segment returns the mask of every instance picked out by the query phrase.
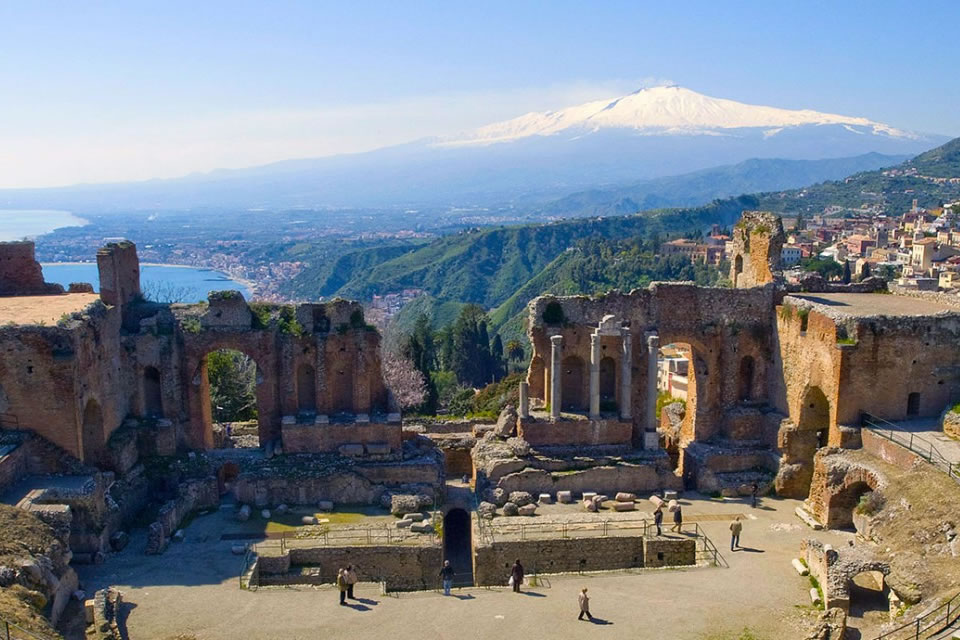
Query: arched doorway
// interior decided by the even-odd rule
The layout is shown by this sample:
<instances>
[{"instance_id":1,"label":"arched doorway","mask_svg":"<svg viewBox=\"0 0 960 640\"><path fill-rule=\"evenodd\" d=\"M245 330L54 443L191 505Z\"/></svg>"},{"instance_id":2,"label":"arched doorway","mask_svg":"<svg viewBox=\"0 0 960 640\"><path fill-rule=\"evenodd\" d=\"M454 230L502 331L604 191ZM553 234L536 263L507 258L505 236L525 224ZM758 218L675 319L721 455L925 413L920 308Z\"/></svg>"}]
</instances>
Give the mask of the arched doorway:
<instances>
[{"instance_id":1,"label":"arched doorway","mask_svg":"<svg viewBox=\"0 0 960 640\"><path fill-rule=\"evenodd\" d=\"M741 359L739 367L738 377L737 398L738 402L747 402L753 399L754 372L755 368L754 364L754 360L752 356L746 356Z\"/></svg>"},{"instance_id":2,"label":"arched doorway","mask_svg":"<svg viewBox=\"0 0 960 640\"><path fill-rule=\"evenodd\" d=\"M803 433L804 441L810 450L803 457L812 460L815 450L828 445L830 418L830 404L820 387L812 386L805 391L800 410L798 424L799 430Z\"/></svg>"},{"instance_id":3,"label":"arched doorway","mask_svg":"<svg viewBox=\"0 0 960 640\"><path fill-rule=\"evenodd\" d=\"M265 439L269 439L269 434L265 435L264 424L269 430L269 416L261 413L262 376L254 359L243 352L232 349L218 349L208 353L201 361L194 383L199 385L200 418L207 433L220 429L224 446L236 448L255 448L265 444Z\"/></svg>"},{"instance_id":4,"label":"arched doorway","mask_svg":"<svg viewBox=\"0 0 960 640\"><path fill-rule=\"evenodd\" d=\"M906 413L908 417L914 417L920 415L920 401L921 397L919 392L913 392L908 394L907 403L907 409Z\"/></svg>"},{"instance_id":5,"label":"arched doorway","mask_svg":"<svg viewBox=\"0 0 960 640\"><path fill-rule=\"evenodd\" d=\"M103 420L101 408L98 402L93 399L89 399L84 409L82 427L82 457L83 461L88 463L95 462L102 446L104 441Z\"/></svg>"},{"instance_id":6,"label":"arched doorway","mask_svg":"<svg viewBox=\"0 0 960 640\"><path fill-rule=\"evenodd\" d=\"M354 393L354 382L353 369L351 363L345 362L335 366L332 373L331 386L331 402L330 413L334 414L341 413L355 413L353 397Z\"/></svg>"},{"instance_id":7,"label":"arched doorway","mask_svg":"<svg viewBox=\"0 0 960 640\"><path fill-rule=\"evenodd\" d=\"M315 371L314 367L308 364L302 364L298 367L297 376L298 410L300 414L315 413L317 408L316 397L316 386Z\"/></svg>"},{"instance_id":8,"label":"arched doorway","mask_svg":"<svg viewBox=\"0 0 960 640\"><path fill-rule=\"evenodd\" d=\"M569 356L563 360L561 373L562 377L562 386L561 393L562 407L564 410L577 411L584 411L583 394L584 377L583 373L584 367L583 360L576 356Z\"/></svg>"},{"instance_id":9,"label":"arched doorway","mask_svg":"<svg viewBox=\"0 0 960 640\"><path fill-rule=\"evenodd\" d=\"M143 376L143 384L144 412L146 417L163 418L161 377L159 371L155 367L149 366L144 369Z\"/></svg>"},{"instance_id":10,"label":"arched doorway","mask_svg":"<svg viewBox=\"0 0 960 640\"><path fill-rule=\"evenodd\" d=\"M469 513L463 509L453 508L444 517L443 535L444 559L450 561L455 571L454 586L473 586L471 519Z\"/></svg>"},{"instance_id":11,"label":"arched doorway","mask_svg":"<svg viewBox=\"0 0 960 640\"><path fill-rule=\"evenodd\" d=\"M854 529L853 515L863 497L871 493L873 489L866 481L856 481L845 487L828 499L826 526L832 529Z\"/></svg>"},{"instance_id":12,"label":"arched doorway","mask_svg":"<svg viewBox=\"0 0 960 640\"><path fill-rule=\"evenodd\" d=\"M889 592L884 573L878 570L865 570L853 576L848 584L849 604L849 615L851 620L864 620L869 618L874 622L884 622L889 614Z\"/></svg>"},{"instance_id":13,"label":"arched doorway","mask_svg":"<svg viewBox=\"0 0 960 640\"><path fill-rule=\"evenodd\" d=\"M734 288L738 287L739 283L740 276L743 271L743 260L742 255L736 255L734 262L734 271L733 286Z\"/></svg>"},{"instance_id":14,"label":"arched doorway","mask_svg":"<svg viewBox=\"0 0 960 640\"><path fill-rule=\"evenodd\" d=\"M601 359L599 365L599 389L601 405L601 410L616 410L617 391L616 386L616 364L613 358L608 356Z\"/></svg>"}]
</instances>

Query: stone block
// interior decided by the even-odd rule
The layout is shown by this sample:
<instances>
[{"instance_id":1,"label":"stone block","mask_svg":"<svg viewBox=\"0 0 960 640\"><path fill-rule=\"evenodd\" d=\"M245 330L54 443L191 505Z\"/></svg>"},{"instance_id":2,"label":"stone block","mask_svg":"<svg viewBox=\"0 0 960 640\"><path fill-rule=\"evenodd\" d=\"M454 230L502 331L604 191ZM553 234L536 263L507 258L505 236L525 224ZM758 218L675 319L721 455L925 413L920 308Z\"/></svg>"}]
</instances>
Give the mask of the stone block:
<instances>
[{"instance_id":1,"label":"stone block","mask_svg":"<svg viewBox=\"0 0 960 640\"><path fill-rule=\"evenodd\" d=\"M548 493L541 493L538 497L538 504L552 504L552 496Z\"/></svg>"},{"instance_id":2,"label":"stone block","mask_svg":"<svg viewBox=\"0 0 960 640\"><path fill-rule=\"evenodd\" d=\"M815 530L822 530L822 525L810 514L802 507L797 507L794 514L806 524Z\"/></svg>"},{"instance_id":3,"label":"stone block","mask_svg":"<svg viewBox=\"0 0 960 640\"><path fill-rule=\"evenodd\" d=\"M522 506L533 503L534 499L531 493L524 491L513 491L509 493L508 501L513 503L518 506Z\"/></svg>"},{"instance_id":4,"label":"stone block","mask_svg":"<svg viewBox=\"0 0 960 640\"><path fill-rule=\"evenodd\" d=\"M387 413L387 422L391 424L397 423L401 423L402 421L401 413L397 412Z\"/></svg>"},{"instance_id":5,"label":"stone block","mask_svg":"<svg viewBox=\"0 0 960 640\"><path fill-rule=\"evenodd\" d=\"M597 496L597 492L583 492L582 497L583 501L593 501L593 499Z\"/></svg>"},{"instance_id":6,"label":"stone block","mask_svg":"<svg viewBox=\"0 0 960 640\"><path fill-rule=\"evenodd\" d=\"M333 511L334 507L334 503L331 501L322 500L317 503L317 507L319 511Z\"/></svg>"},{"instance_id":7,"label":"stone block","mask_svg":"<svg viewBox=\"0 0 960 640\"><path fill-rule=\"evenodd\" d=\"M113 550L118 552L123 550L129 542L129 535L123 531L115 531L110 537L110 545Z\"/></svg>"},{"instance_id":8,"label":"stone block","mask_svg":"<svg viewBox=\"0 0 960 640\"><path fill-rule=\"evenodd\" d=\"M506 502L503 507L503 512L505 516L514 516L518 515L519 511L519 506L512 502Z\"/></svg>"},{"instance_id":9,"label":"stone block","mask_svg":"<svg viewBox=\"0 0 960 640\"><path fill-rule=\"evenodd\" d=\"M821 599L819 593L817 589L810 587L809 593L812 604L817 605L821 604Z\"/></svg>"},{"instance_id":10,"label":"stone block","mask_svg":"<svg viewBox=\"0 0 960 640\"><path fill-rule=\"evenodd\" d=\"M572 491L557 491L557 502L559 503L568 504L573 502Z\"/></svg>"},{"instance_id":11,"label":"stone block","mask_svg":"<svg viewBox=\"0 0 960 640\"><path fill-rule=\"evenodd\" d=\"M649 501L653 504L655 508L664 506L664 500L657 496L653 495L649 497Z\"/></svg>"},{"instance_id":12,"label":"stone block","mask_svg":"<svg viewBox=\"0 0 960 640\"><path fill-rule=\"evenodd\" d=\"M295 416L286 415L282 417L281 422L282 425L296 425L297 421Z\"/></svg>"},{"instance_id":13,"label":"stone block","mask_svg":"<svg viewBox=\"0 0 960 640\"><path fill-rule=\"evenodd\" d=\"M584 499L582 503L585 509L590 512L595 512L598 510L598 506L594 499Z\"/></svg>"},{"instance_id":14,"label":"stone block","mask_svg":"<svg viewBox=\"0 0 960 640\"><path fill-rule=\"evenodd\" d=\"M794 558L791 563L793 567L797 572L801 576L806 576L809 574L809 570L798 558Z\"/></svg>"},{"instance_id":15,"label":"stone block","mask_svg":"<svg viewBox=\"0 0 960 640\"><path fill-rule=\"evenodd\" d=\"M635 511L636 507L635 503L631 501L630 502L616 501L612 503L614 511Z\"/></svg>"},{"instance_id":16,"label":"stone block","mask_svg":"<svg viewBox=\"0 0 960 640\"><path fill-rule=\"evenodd\" d=\"M270 519L272 515L271 511L268 509L265 509L261 510L261 517L264 519Z\"/></svg>"},{"instance_id":17,"label":"stone block","mask_svg":"<svg viewBox=\"0 0 960 640\"><path fill-rule=\"evenodd\" d=\"M678 500L678 492L674 490L665 490L663 493L663 498L665 501Z\"/></svg>"},{"instance_id":18,"label":"stone block","mask_svg":"<svg viewBox=\"0 0 960 640\"><path fill-rule=\"evenodd\" d=\"M244 522L249 520L252 511L250 505L242 505L235 515L235 519L240 522Z\"/></svg>"},{"instance_id":19,"label":"stone block","mask_svg":"<svg viewBox=\"0 0 960 640\"><path fill-rule=\"evenodd\" d=\"M314 516L303 516L301 520L302 524L307 525L313 525L317 524L317 518Z\"/></svg>"},{"instance_id":20,"label":"stone block","mask_svg":"<svg viewBox=\"0 0 960 640\"><path fill-rule=\"evenodd\" d=\"M373 455L386 455L390 454L391 450L390 445L387 443L377 442L379 443L369 443L365 445L367 453Z\"/></svg>"},{"instance_id":21,"label":"stone block","mask_svg":"<svg viewBox=\"0 0 960 640\"><path fill-rule=\"evenodd\" d=\"M410 527L411 531L421 533L432 533L434 530L433 522L426 521L424 522L413 522Z\"/></svg>"},{"instance_id":22,"label":"stone block","mask_svg":"<svg viewBox=\"0 0 960 640\"><path fill-rule=\"evenodd\" d=\"M231 553L234 555L243 555L246 551L246 546L241 544L236 544L231 546Z\"/></svg>"},{"instance_id":23,"label":"stone block","mask_svg":"<svg viewBox=\"0 0 960 640\"><path fill-rule=\"evenodd\" d=\"M531 516L535 515L537 508L537 504L529 504L518 507L518 511L519 515L524 516Z\"/></svg>"},{"instance_id":24,"label":"stone block","mask_svg":"<svg viewBox=\"0 0 960 640\"><path fill-rule=\"evenodd\" d=\"M329 418L327 414L319 414L315 417L314 424L317 425L325 425L329 424Z\"/></svg>"},{"instance_id":25,"label":"stone block","mask_svg":"<svg viewBox=\"0 0 960 640\"><path fill-rule=\"evenodd\" d=\"M413 522L418 522L426 520L428 518L422 513L415 512L413 513L407 513L404 518Z\"/></svg>"},{"instance_id":26,"label":"stone block","mask_svg":"<svg viewBox=\"0 0 960 640\"><path fill-rule=\"evenodd\" d=\"M338 452L345 457L359 457L364 455L365 450L363 444L345 444L338 447Z\"/></svg>"},{"instance_id":27,"label":"stone block","mask_svg":"<svg viewBox=\"0 0 960 640\"><path fill-rule=\"evenodd\" d=\"M413 521L408 519L400 519L395 522L395 527L399 529L402 528L406 528L410 527L413 523Z\"/></svg>"},{"instance_id":28,"label":"stone block","mask_svg":"<svg viewBox=\"0 0 960 640\"><path fill-rule=\"evenodd\" d=\"M597 505L598 507L602 507L603 503L609 500L609 496L601 494L594 497L593 500Z\"/></svg>"},{"instance_id":29,"label":"stone block","mask_svg":"<svg viewBox=\"0 0 960 640\"><path fill-rule=\"evenodd\" d=\"M84 601L84 610L85 620L88 625L93 624L94 620L94 607L95 599L88 599Z\"/></svg>"},{"instance_id":30,"label":"stone block","mask_svg":"<svg viewBox=\"0 0 960 640\"><path fill-rule=\"evenodd\" d=\"M615 500L618 502L632 502L636 500L636 495L632 493L626 492L618 492L615 496Z\"/></svg>"},{"instance_id":31,"label":"stone block","mask_svg":"<svg viewBox=\"0 0 960 640\"><path fill-rule=\"evenodd\" d=\"M354 422L359 423L370 423L370 418L369 414L364 413L360 413L355 415Z\"/></svg>"},{"instance_id":32,"label":"stone block","mask_svg":"<svg viewBox=\"0 0 960 640\"><path fill-rule=\"evenodd\" d=\"M660 448L660 441L659 434L655 431L646 431L644 434L643 448L648 450Z\"/></svg>"}]
</instances>

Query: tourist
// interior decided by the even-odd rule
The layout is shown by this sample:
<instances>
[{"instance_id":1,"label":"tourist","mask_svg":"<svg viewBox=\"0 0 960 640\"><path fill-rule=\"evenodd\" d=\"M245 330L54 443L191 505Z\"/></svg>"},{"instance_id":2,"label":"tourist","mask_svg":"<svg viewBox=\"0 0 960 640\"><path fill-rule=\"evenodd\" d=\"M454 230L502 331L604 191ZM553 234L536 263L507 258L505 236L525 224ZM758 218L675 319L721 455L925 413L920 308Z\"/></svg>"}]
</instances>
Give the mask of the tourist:
<instances>
[{"instance_id":1,"label":"tourist","mask_svg":"<svg viewBox=\"0 0 960 640\"><path fill-rule=\"evenodd\" d=\"M358 581L358 577L352 565L348 565L345 571L345 580L347 588L347 599L356 599L354 595L354 586Z\"/></svg>"},{"instance_id":2,"label":"tourist","mask_svg":"<svg viewBox=\"0 0 960 640\"><path fill-rule=\"evenodd\" d=\"M757 484L753 483L751 486L751 504L752 508L757 508L757 500L759 488Z\"/></svg>"},{"instance_id":3,"label":"tourist","mask_svg":"<svg viewBox=\"0 0 960 640\"><path fill-rule=\"evenodd\" d=\"M589 610L589 598L587 594L588 589L585 586L581 591L578 597L579 606L580 610L578 620L583 620L585 614L589 620L592 621L593 617Z\"/></svg>"},{"instance_id":4,"label":"tourist","mask_svg":"<svg viewBox=\"0 0 960 640\"><path fill-rule=\"evenodd\" d=\"M449 560L445 560L439 573L442 583L445 597L451 595L451 590L453 579L455 572Z\"/></svg>"},{"instance_id":5,"label":"tourist","mask_svg":"<svg viewBox=\"0 0 960 640\"><path fill-rule=\"evenodd\" d=\"M683 524L682 509L678 503L673 513L673 518L674 524L671 529L671 531L675 531L681 534L682 522Z\"/></svg>"},{"instance_id":6,"label":"tourist","mask_svg":"<svg viewBox=\"0 0 960 640\"><path fill-rule=\"evenodd\" d=\"M346 577L346 570L343 568L339 568L336 578L336 585L339 591L340 602L338 603L342 606L346 605L347 586Z\"/></svg>"},{"instance_id":7,"label":"tourist","mask_svg":"<svg viewBox=\"0 0 960 640\"><path fill-rule=\"evenodd\" d=\"M663 514L662 505L658 504L654 512L654 521L657 531L657 536L662 536L662 530Z\"/></svg>"},{"instance_id":8,"label":"tourist","mask_svg":"<svg viewBox=\"0 0 960 640\"><path fill-rule=\"evenodd\" d=\"M735 548L739 546L739 540L742 529L742 525L740 516L737 516L734 521L730 524L731 538L731 551L734 551Z\"/></svg>"},{"instance_id":9,"label":"tourist","mask_svg":"<svg viewBox=\"0 0 960 640\"><path fill-rule=\"evenodd\" d=\"M524 578L524 569L519 559L517 559L511 570L511 582L514 592L520 593L520 587Z\"/></svg>"}]
</instances>

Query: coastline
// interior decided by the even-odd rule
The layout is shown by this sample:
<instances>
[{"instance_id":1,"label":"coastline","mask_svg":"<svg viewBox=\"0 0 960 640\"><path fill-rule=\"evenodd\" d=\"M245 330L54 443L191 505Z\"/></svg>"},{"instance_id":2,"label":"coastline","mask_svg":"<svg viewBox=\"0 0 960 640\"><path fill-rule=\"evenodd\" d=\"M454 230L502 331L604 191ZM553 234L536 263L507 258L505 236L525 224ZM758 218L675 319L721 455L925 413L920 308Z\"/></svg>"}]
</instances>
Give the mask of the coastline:
<instances>
[{"instance_id":1,"label":"coastline","mask_svg":"<svg viewBox=\"0 0 960 640\"><path fill-rule=\"evenodd\" d=\"M250 291L251 300L256 290L255 282L249 280L231 276L225 272L213 268L187 265L178 264L152 263L144 262L139 264L141 267L160 267L190 269L198 271L207 271L221 275L225 279L242 285ZM73 261L71 262L41 262L41 267L52 266L82 266L97 265L96 261Z\"/></svg>"}]
</instances>

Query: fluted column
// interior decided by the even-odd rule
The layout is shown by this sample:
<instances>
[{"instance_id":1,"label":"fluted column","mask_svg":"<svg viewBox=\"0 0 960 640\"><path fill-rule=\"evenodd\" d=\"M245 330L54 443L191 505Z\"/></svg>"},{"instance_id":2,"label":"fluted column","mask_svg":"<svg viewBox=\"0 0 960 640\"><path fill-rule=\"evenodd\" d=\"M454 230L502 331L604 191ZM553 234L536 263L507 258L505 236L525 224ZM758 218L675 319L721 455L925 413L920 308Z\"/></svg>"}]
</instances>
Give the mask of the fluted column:
<instances>
[{"instance_id":1,"label":"fluted column","mask_svg":"<svg viewBox=\"0 0 960 640\"><path fill-rule=\"evenodd\" d=\"M600 384L599 380L600 360L600 336L595 333L591 335L591 352L589 390L590 395L589 412L590 419L598 419L600 416Z\"/></svg>"},{"instance_id":2,"label":"fluted column","mask_svg":"<svg viewBox=\"0 0 960 640\"><path fill-rule=\"evenodd\" d=\"M522 380L519 384L519 418L524 419L529 418L529 396L528 398L529 390L528 383Z\"/></svg>"},{"instance_id":3,"label":"fluted column","mask_svg":"<svg viewBox=\"0 0 960 640\"><path fill-rule=\"evenodd\" d=\"M624 328L622 331L621 376L620 399L620 417L622 421L629 421L632 417L632 395L631 391L632 383L632 338L629 328Z\"/></svg>"},{"instance_id":4,"label":"fluted column","mask_svg":"<svg viewBox=\"0 0 960 640\"><path fill-rule=\"evenodd\" d=\"M658 390L657 385L659 346L659 337L657 333L652 332L647 335L646 341L647 345L647 376L646 386L645 423L645 433L656 433L657 429L656 409Z\"/></svg>"},{"instance_id":5,"label":"fluted column","mask_svg":"<svg viewBox=\"0 0 960 640\"><path fill-rule=\"evenodd\" d=\"M552 419L560 419L561 409L562 357L562 335L555 335L550 337L551 343L551 377L550 400L550 415Z\"/></svg>"}]
</instances>

